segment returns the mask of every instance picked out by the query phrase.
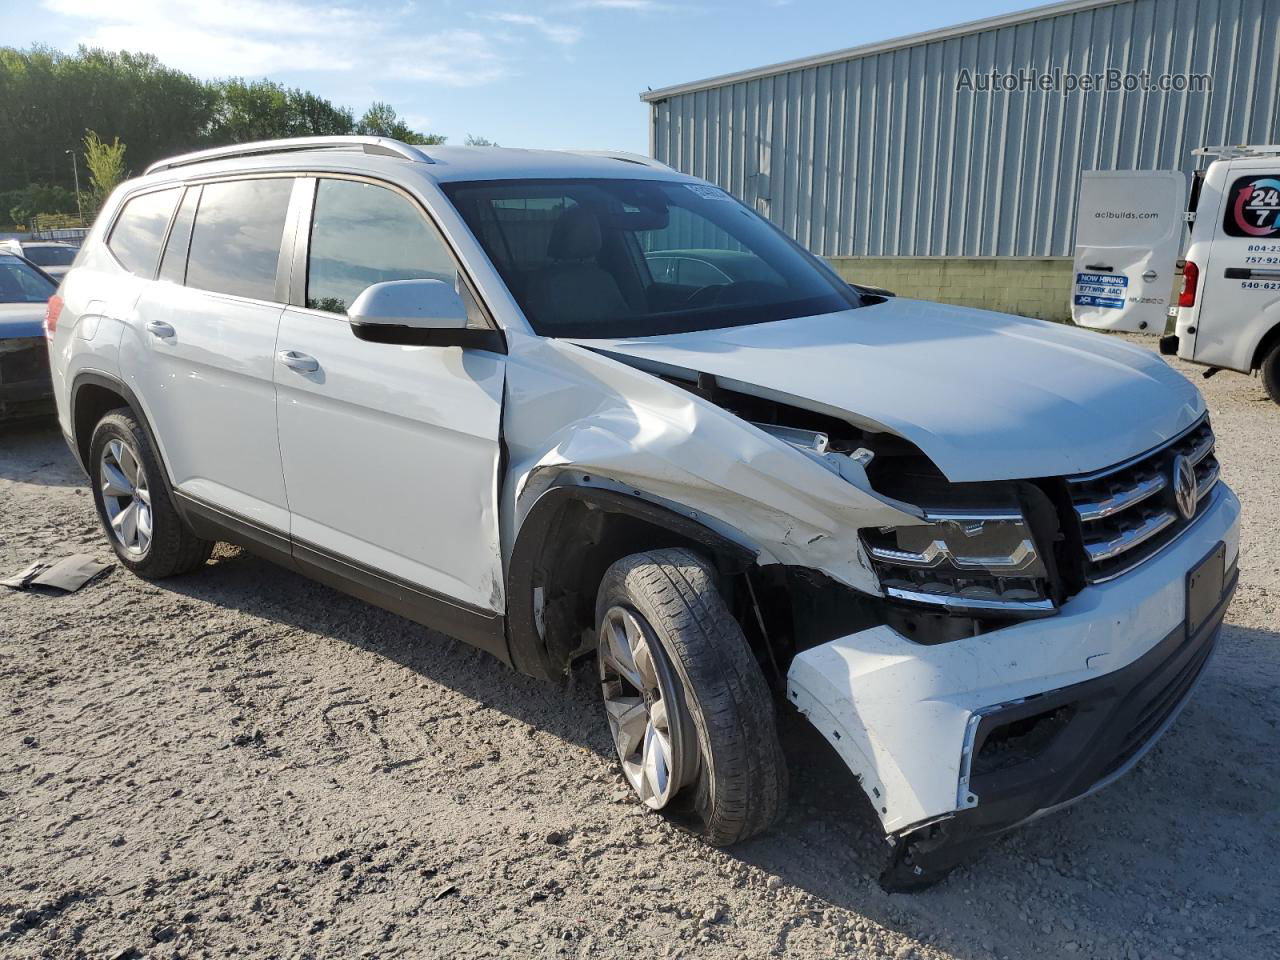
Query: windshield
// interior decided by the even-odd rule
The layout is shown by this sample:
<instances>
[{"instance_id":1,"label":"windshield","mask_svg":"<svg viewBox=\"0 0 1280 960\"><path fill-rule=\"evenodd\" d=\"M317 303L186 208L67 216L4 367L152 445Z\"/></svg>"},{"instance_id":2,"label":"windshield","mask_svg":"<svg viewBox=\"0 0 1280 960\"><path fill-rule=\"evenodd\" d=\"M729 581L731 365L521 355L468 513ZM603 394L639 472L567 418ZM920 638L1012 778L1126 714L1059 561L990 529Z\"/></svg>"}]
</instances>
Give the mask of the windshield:
<instances>
[{"instance_id":1,"label":"windshield","mask_svg":"<svg viewBox=\"0 0 1280 960\"><path fill-rule=\"evenodd\" d=\"M0 303L38 303L47 301L56 291L56 285L29 265L15 258L0 256Z\"/></svg>"},{"instance_id":2,"label":"windshield","mask_svg":"<svg viewBox=\"0 0 1280 960\"><path fill-rule=\"evenodd\" d=\"M861 305L860 297L764 219L717 188L703 184L640 180L561 179L445 183L442 187L473 231L537 333L555 337L636 337L738 326L827 313Z\"/></svg>"},{"instance_id":3,"label":"windshield","mask_svg":"<svg viewBox=\"0 0 1280 960\"><path fill-rule=\"evenodd\" d=\"M40 266L64 266L69 265L73 262L77 252L75 248L68 246L29 246L24 249L24 255L32 262Z\"/></svg>"}]
</instances>

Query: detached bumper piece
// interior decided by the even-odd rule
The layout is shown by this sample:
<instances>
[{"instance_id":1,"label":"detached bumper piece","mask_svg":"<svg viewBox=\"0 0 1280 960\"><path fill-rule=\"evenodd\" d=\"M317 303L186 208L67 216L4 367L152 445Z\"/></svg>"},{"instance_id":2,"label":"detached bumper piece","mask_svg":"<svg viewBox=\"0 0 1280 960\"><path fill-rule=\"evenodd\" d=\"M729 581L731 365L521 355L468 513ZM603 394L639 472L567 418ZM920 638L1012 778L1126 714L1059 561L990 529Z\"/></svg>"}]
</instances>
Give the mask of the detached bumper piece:
<instances>
[{"instance_id":1,"label":"detached bumper piece","mask_svg":"<svg viewBox=\"0 0 1280 960\"><path fill-rule=\"evenodd\" d=\"M44 337L0 340L0 420L5 420L47 415L55 412L47 346Z\"/></svg>"},{"instance_id":2,"label":"detached bumper piece","mask_svg":"<svg viewBox=\"0 0 1280 960\"><path fill-rule=\"evenodd\" d=\"M937 881L995 835L1071 804L1109 785L1133 767L1164 733L1185 704L1215 646L1226 611L1239 579L1234 567L1222 578L1223 590L1198 609L1190 602L1188 622L1169 634L1138 660L1110 674L983 713L978 720L969 757L968 802L972 805L941 821L893 838L894 848L881 882L889 890L917 889Z\"/></svg>"}]
</instances>

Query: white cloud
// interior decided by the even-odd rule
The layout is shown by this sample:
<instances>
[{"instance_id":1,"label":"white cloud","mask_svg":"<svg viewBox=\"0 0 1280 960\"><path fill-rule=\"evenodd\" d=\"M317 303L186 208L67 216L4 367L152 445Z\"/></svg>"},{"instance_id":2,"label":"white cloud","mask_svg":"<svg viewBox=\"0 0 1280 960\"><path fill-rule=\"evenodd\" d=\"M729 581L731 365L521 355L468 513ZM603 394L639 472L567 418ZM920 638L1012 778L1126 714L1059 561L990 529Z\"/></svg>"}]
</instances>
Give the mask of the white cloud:
<instances>
[{"instance_id":1,"label":"white cloud","mask_svg":"<svg viewBox=\"0 0 1280 960\"><path fill-rule=\"evenodd\" d=\"M108 49L149 52L168 65L206 77L241 75L252 77L295 71L363 72L367 77L390 74L445 86L462 87L490 83L508 74L507 52L499 39L477 31L452 29L423 30L423 25L439 19L418 14L411 3L392 11L305 3L296 0L68 0L42 0L45 9L83 24L75 42Z\"/></svg>"},{"instance_id":2,"label":"white cloud","mask_svg":"<svg viewBox=\"0 0 1280 960\"><path fill-rule=\"evenodd\" d=\"M485 15L485 19L497 22L530 27L539 31L548 39L555 43L566 46L574 45L582 38L583 32L580 27L552 22L541 16L518 13L493 13Z\"/></svg>"}]
</instances>

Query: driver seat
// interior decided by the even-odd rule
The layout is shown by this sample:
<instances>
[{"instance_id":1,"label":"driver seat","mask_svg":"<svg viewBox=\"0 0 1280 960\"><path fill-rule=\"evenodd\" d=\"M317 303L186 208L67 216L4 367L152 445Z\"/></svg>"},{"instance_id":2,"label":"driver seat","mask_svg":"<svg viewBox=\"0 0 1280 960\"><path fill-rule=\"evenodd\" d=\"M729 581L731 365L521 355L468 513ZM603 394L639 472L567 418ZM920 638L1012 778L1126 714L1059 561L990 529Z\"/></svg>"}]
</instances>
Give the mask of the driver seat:
<instances>
[{"instance_id":1,"label":"driver seat","mask_svg":"<svg viewBox=\"0 0 1280 960\"><path fill-rule=\"evenodd\" d=\"M530 275L526 289L529 306L535 318L556 324L573 324L594 320L611 319L630 312L616 279L597 262L603 243L600 220L594 212L582 206L574 206L562 212L552 227L546 255L551 262Z\"/></svg>"}]
</instances>

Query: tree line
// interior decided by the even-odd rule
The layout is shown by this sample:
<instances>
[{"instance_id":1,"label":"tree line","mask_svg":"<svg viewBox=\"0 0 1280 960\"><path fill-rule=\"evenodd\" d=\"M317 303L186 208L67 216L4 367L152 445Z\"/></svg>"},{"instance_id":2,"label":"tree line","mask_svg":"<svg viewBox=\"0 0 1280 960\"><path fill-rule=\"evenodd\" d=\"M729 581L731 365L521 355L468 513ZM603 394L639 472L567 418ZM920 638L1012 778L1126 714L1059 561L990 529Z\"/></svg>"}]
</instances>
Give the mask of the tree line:
<instances>
[{"instance_id":1,"label":"tree line","mask_svg":"<svg viewBox=\"0 0 1280 960\"><path fill-rule=\"evenodd\" d=\"M80 165L81 189L85 190L84 139L91 132L103 141L118 141L127 146L128 168L135 174L157 159L199 148L281 137L345 134L380 135L420 144L444 143L445 137L413 131L390 104L375 101L358 119L351 110L312 93L266 80L228 79L205 81L163 65L154 55L80 47L74 55L36 45L28 50L0 46L0 220L10 219L10 209L33 213L76 212L71 150Z\"/></svg>"}]
</instances>

